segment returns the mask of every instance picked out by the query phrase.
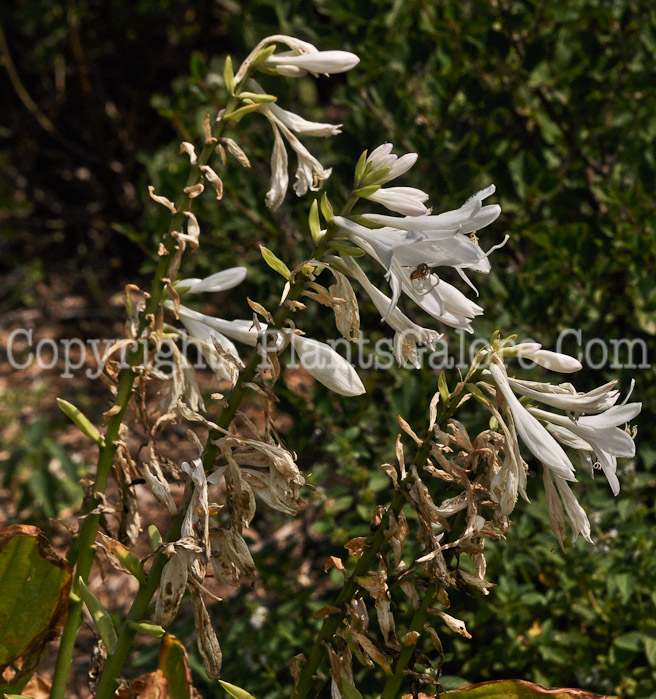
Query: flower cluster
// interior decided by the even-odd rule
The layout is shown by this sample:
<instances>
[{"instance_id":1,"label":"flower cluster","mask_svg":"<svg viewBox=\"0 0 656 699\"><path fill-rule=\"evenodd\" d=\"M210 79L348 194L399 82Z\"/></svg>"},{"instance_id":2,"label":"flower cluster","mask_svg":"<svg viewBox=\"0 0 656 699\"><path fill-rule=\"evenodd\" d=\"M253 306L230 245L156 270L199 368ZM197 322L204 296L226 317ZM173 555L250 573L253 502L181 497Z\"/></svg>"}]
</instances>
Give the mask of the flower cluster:
<instances>
[{"instance_id":1,"label":"flower cluster","mask_svg":"<svg viewBox=\"0 0 656 699\"><path fill-rule=\"evenodd\" d=\"M272 102L262 101L257 108L268 120L275 135L271 158L271 175L270 188L266 195L267 206L274 210L281 206L289 185L287 143L296 154L298 161L294 190L299 197L306 194L308 190L317 191L332 172L331 168L324 168L299 139L297 135L326 137L339 134L341 125L311 122L292 112L282 109ZM301 77L310 73L315 76L341 73L349 70L359 63L359 57L347 51L320 51L310 43L286 35L273 35L261 41L243 63L234 80L236 86L244 79L249 68L256 63L259 70L293 78ZM248 101L255 104L269 97L266 91L252 78L247 85L254 91L248 95ZM291 50L273 53L278 43L286 44Z\"/></svg>"},{"instance_id":2,"label":"flower cluster","mask_svg":"<svg viewBox=\"0 0 656 699\"><path fill-rule=\"evenodd\" d=\"M498 205L483 205L483 201L496 191L492 185L474 195L458 209L437 215L431 214L424 205L429 195L417 189L404 187L381 188L381 185L408 171L416 161L417 155L412 153L398 157L391 153L392 144L384 144L374 150L366 159L358 182L362 196L404 216L400 217L367 212L356 221L338 216L334 217L334 224L357 246L363 250L386 270L385 278L390 284L392 297L381 315L386 322L396 308L402 292L431 316L446 325L472 332L471 320L484 311L481 307L467 298L459 289L432 273L435 267L452 267L473 288L464 270L486 273L491 269L487 257L497 246L484 253L474 233L497 220L501 210Z\"/></svg>"},{"instance_id":3,"label":"flower cluster","mask_svg":"<svg viewBox=\"0 0 656 699\"><path fill-rule=\"evenodd\" d=\"M597 468L603 472L615 496L619 493L620 486L617 474L617 457L632 458L636 452L632 434L621 426L626 425L641 412L641 403L628 403L628 396L621 405L616 405L620 395L615 380L586 393L578 392L571 383L554 384L516 379L509 376L504 363L504 350L490 356L489 373L497 389L497 399L506 418L503 428L509 442L507 468L497 484L497 502L504 498L513 505L525 476L525 465L519 455L518 436L528 449L544 466L544 480L552 526L561 544L564 536L564 523L559 496L572 525L574 542L579 535L592 542L589 520L568 484L576 481L575 468L565 448L575 452L582 467L592 476ZM534 343L522 343L505 353L529 358L554 371L571 373L582 367L573 357L543 350ZM517 396L563 411L558 413L532 406L526 407Z\"/></svg>"}]
</instances>

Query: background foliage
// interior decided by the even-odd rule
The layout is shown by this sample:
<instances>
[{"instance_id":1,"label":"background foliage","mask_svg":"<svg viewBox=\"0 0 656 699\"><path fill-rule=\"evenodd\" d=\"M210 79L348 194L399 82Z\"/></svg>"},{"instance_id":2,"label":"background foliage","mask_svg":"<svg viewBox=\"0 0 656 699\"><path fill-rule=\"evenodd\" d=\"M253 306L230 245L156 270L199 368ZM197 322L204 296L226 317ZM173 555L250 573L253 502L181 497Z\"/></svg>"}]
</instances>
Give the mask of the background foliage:
<instances>
[{"instance_id":1,"label":"background foliage","mask_svg":"<svg viewBox=\"0 0 656 699\"><path fill-rule=\"evenodd\" d=\"M151 181L162 194L176 190L185 164L176 154L180 139L194 140L208 102L220 104L222 56L230 52L237 61L264 35L288 32L322 47L355 51L362 59L357 69L335 80L275 81L281 104L312 118L343 122L343 135L311 147L335 172L326 185L333 200L345 196L359 152L387 140L421 158L404 183L429 191L436 210L456 207L478 188L494 181L503 217L480 237L487 248L509 232L509 245L493 254L493 274L476 280L487 315L476 323L476 334L487 338L497 326L552 346L563 328L580 328L584 343L594 337L640 339L653 351L656 328L656 246L655 185L656 91L651 80L656 46L656 8L646 0L462 1L300 0L79 2L16 0L0 7L0 18L17 73L35 105L31 115L4 71L0 76L4 107L0 120L1 293L5 323L40 301L35 289L58 287L92 300L94 314L85 327L121 321L121 308L108 306L107 298L129 282L149 277L151 241L161 233L165 215L149 202L145 186ZM508 539L490 548L488 579L499 583L488 598L452 594L453 608L464 614L474 639L447 638L444 685L511 677L636 697L656 697L656 555L653 534L656 455L652 406L656 397L653 367L617 369L603 363L598 346L576 383L583 390L619 375L623 390L636 378L635 399L643 401L636 461L620 466L623 491L615 500L604 483L582 477L578 490L593 522L594 547L582 541L560 553L548 525L538 477L530 479L531 504L519 503ZM366 531L373 506L388 498L377 464L392 457L398 412L420 430L436 381L435 372L396 370L367 374L368 397L343 402L317 387L311 410L296 414L305 399L284 389L279 411L297 415L284 436L317 489L292 538L270 536L285 523L273 514L256 522L262 543L257 562L267 597L247 589L214 609L226 660L225 677L262 699L290 694L289 658L306 648L314 630L311 613L331 600L332 579L322 571L328 555L344 555L343 542ZM257 177L228 178L224 206L202 201L203 251L185 271L195 276L237 263L249 266L248 295L273 306L281 288L270 285L256 247L262 241L290 264L308 242L304 206L270 215L263 209L271 138L264 120L252 119L243 134ZM6 389L3 427L18 422L23 429L4 440L5 486L14 485L27 520L41 524L74 497L79 467L57 452L54 415L42 401L21 414ZM366 309L363 322L372 340L383 332L373 309ZM92 415L101 416L103 401L78 386ZM244 315L233 293L221 307L222 316ZM58 485L42 464L59 459ZM156 662L146 652L134 661L137 666ZM222 693L208 684L200 689L208 697ZM315 325L319 340L335 334ZM652 362L635 352L633 364ZM483 427L471 413L468 428ZM577 353L570 337L562 349ZM311 311L303 326L313 328Z\"/></svg>"}]
</instances>

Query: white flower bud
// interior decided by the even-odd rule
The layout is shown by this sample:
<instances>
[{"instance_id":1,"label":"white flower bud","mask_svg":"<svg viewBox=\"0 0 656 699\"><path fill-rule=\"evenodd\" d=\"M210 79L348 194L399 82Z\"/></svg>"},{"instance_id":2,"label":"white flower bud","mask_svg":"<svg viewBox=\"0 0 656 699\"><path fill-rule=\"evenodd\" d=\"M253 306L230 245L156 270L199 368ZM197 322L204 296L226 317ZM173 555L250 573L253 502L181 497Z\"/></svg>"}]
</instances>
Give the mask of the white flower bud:
<instances>
[{"instance_id":1,"label":"white flower bud","mask_svg":"<svg viewBox=\"0 0 656 699\"><path fill-rule=\"evenodd\" d=\"M243 282L248 271L243 267L233 267L213 274L203 279L193 278L183 279L178 282L178 286L183 288L188 287L184 293L221 292L233 288Z\"/></svg>"},{"instance_id":2,"label":"white flower bud","mask_svg":"<svg viewBox=\"0 0 656 699\"><path fill-rule=\"evenodd\" d=\"M407 216L422 216L427 213L427 209L423 202L427 201L429 197L426 193L418 189L410 187L390 187L381 189L365 198L381 204L390 210L400 213Z\"/></svg>"},{"instance_id":3,"label":"white flower bud","mask_svg":"<svg viewBox=\"0 0 656 699\"><path fill-rule=\"evenodd\" d=\"M265 65L275 70L278 74L290 77L300 77L308 72L315 74L332 74L346 72L358 64L360 60L358 56L349 52L335 50L333 51L319 51L297 55L292 51L275 54L266 60Z\"/></svg>"},{"instance_id":4,"label":"white flower bud","mask_svg":"<svg viewBox=\"0 0 656 699\"><path fill-rule=\"evenodd\" d=\"M530 346L525 348L521 345L516 346L517 355L523 357L530 359L539 365L550 370L565 373L572 373L582 369L581 363L576 359L568 355L541 349L534 349L531 345L535 343L525 343Z\"/></svg>"},{"instance_id":5,"label":"white flower bud","mask_svg":"<svg viewBox=\"0 0 656 699\"><path fill-rule=\"evenodd\" d=\"M304 368L318 381L334 392L346 396L354 396L364 394L366 390L356 371L351 364L325 343L293 334L291 342Z\"/></svg>"}]
</instances>

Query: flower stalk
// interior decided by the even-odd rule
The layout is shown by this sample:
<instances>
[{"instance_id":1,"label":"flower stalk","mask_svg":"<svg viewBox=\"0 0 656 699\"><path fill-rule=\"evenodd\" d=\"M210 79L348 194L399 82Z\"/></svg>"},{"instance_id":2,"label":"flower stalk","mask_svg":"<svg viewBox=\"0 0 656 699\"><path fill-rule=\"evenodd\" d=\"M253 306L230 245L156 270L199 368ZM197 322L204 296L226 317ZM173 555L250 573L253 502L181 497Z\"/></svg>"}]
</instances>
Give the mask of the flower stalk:
<instances>
[{"instance_id":1,"label":"flower stalk","mask_svg":"<svg viewBox=\"0 0 656 699\"><path fill-rule=\"evenodd\" d=\"M314 681L314 675L325 657L324 643L328 643L333 637L345 617L348 603L352 601L361 586L357 580L376 568L378 556L386 540L386 532L390 523L391 516L398 517L407 502L406 492L415 478L409 468L406 477L401 480L384 515L375 531L367 537L364 552L357 562L352 574L346 579L342 588L332 606L341 610L326 618L314 642L306 663L303 665L298 682L292 695L292 699L306 699L310 694ZM469 390L464 380L456 389L447 403L443 403L435 425L443 427L455 412ZM412 462L420 476L431 451L433 431L431 428L425 435ZM414 650L413 645L410 650L402 653L397 664L396 674L402 682L404 670ZM423 621L419 629L414 626L421 620L420 607L413 618L412 630L420 630L423 626ZM480 370L473 372L469 370L467 380L475 381L480 374ZM428 591L424 598L427 611L429 603L425 600L432 600L433 596ZM387 693L384 699L398 698L398 694ZM406 661L404 666L401 661L402 657Z\"/></svg>"},{"instance_id":2,"label":"flower stalk","mask_svg":"<svg viewBox=\"0 0 656 699\"><path fill-rule=\"evenodd\" d=\"M93 495L88 499L83 511L86 516L79 532L77 546L72 545L68 561L77 568L73 579L88 580L95 554L95 544L101 513L90 513L97 504L96 497L104 495L117 448L117 440L137 375L136 369L144 357L144 343L138 341L128 356L129 367L122 370L119 376L117 393L112 414L104 438L104 442L99 449ZM192 198L189 191L183 191L175 205L176 213L172 215L168 231L163 242L167 253L160 255L145 308L141 317L137 337L141 336L161 306L166 286L164 280L177 242L171 233L181 228ZM83 604L73 585L68 611L60 643L51 692L51 699L64 699L72 660L75 641L81 622ZM188 190L198 182L201 176L201 168L208 163L215 150L214 141L209 141L204 147L190 171L184 190ZM227 124L226 117L232 113L239 103L238 92L228 102L223 117L216 122L212 137L220 138ZM146 596L150 581L156 571L154 563L146 588L140 588L139 594ZM148 597L148 602L156 589L156 585Z\"/></svg>"},{"instance_id":3,"label":"flower stalk","mask_svg":"<svg viewBox=\"0 0 656 699\"><path fill-rule=\"evenodd\" d=\"M159 586L163 568L169 558L161 552L156 555L145 584L140 587L127 616L119 632L115 649L109 656L96 691L96 699L111 699L116 689L118 677L132 647L137 632L129 622L141 621L144 617L151 600ZM227 430L233 419L247 391L246 385L255 377L261 357L254 349L245 367L240 372L234 387L217 421L218 430L211 430L201 457L205 471L209 472L213 467L220 450L215 441L223 436L222 430ZM313 249L311 258L320 260L326 252L335 229L329 225L327 233ZM178 514L172 518L166 538L167 542L178 539L184 514ZM298 274L293 282L287 300L294 301L299 298L305 286L306 280L302 274ZM290 303L280 307L274 319L273 329L281 329L292 312ZM352 195L344 206L344 215L348 215L358 198ZM381 539L384 535L384 528L381 532Z\"/></svg>"}]
</instances>

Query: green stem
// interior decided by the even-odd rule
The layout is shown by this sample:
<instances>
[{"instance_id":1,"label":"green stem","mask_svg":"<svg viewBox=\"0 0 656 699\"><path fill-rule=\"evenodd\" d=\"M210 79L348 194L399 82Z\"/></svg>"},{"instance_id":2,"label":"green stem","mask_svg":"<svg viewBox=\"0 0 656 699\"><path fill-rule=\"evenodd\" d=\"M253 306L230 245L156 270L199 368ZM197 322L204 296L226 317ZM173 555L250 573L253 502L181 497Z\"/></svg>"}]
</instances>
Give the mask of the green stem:
<instances>
[{"instance_id":1,"label":"green stem","mask_svg":"<svg viewBox=\"0 0 656 699\"><path fill-rule=\"evenodd\" d=\"M130 626L129 622L139 622L145 618L151 600L159 585L162 571L168 559L164 553L158 553L153 562L146 583L141 585L118 635L116 646L109 656L95 694L96 699L104 697L110 699L114 696L117 684L116 680L130 651L137 632ZM167 541L176 540L180 535L181 526L184 519L184 513L179 513L172 518L166 537Z\"/></svg>"},{"instance_id":2,"label":"green stem","mask_svg":"<svg viewBox=\"0 0 656 699\"><path fill-rule=\"evenodd\" d=\"M87 513L79 533L76 552L70 556L72 564L76 563L74 581L69 602L68 612L60 643L51 692L51 699L64 699L77 634L81 625L82 603L76 591L78 578L87 581L95 555L95 544L100 518L100 514L87 514L99 504L95 495L104 495L116 451L119 432L132 392L133 385L137 375L136 369L143 360L145 348L142 336L152 318L159 311L165 287L164 279L168 269L170 258L177 243L170 233L183 228L185 213L192 199L186 194L182 194L176 204L177 213L173 215L165 241L167 254L160 255L145 310L142 315L137 336L139 340L130 353L128 359L129 367L122 370L119 376L118 392L114 404L119 409L109 420L103 444L99 450L93 496L83 511ZM204 146L196 164L192 166L185 187L196 184L202 176L200 168L207 163L214 152L214 143L209 143ZM229 116L239 101L236 95L228 101L225 114ZM215 138L220 138L227 122L223 119L217 123L214 133Z\"/></svg>"},{"instance_id":3,"label":"green stem","mask_svg":"<svg viewBox=\"0 0 656 699\"><path fill-rule=\"evenodd\" d=\"M112 699L117 685L117 679L130 651L136 634L129 626L128 621L141 621L152 598L158 588L163 568L167 558L164 554L158 554L149 573L146 585L141 587L119 632L116 647L109 657L102 674L96 693L95 699ZM217 425L224 430L228 428L247 390L244 384L248 383L255 377L260 359L260 355L254 351L245 367L241 371L228 400L217 421ZM202 459L205 470L209 471L213 468L220 448L213 442L224 435L220 430L211 430L202 455ZM288 294L288 300L298 300L305 285L305 279L302 274L298 274ZM330 228L326 235L313 250L311 255L311 259L321 259L328 248L332 232ZM291 312L290 304L281 306L274 319L273 329L281 329ZM167 534L167 540L171 541L180 537L180 523L175 529L172 525ZM358 198L352 194L344 207L343 215L348 215Z\"/></svg>"},{"instance_id":4,"label":"green stem","mask_svg":"<svg viewBox=\"0 0 656 699\"><path fill-rule=\"evenodd\" d=\"M323 643L329 643L345 617L348 603L352 600L359 588L357 578L364 576L375 564L379 553L385 542L385 533L389 525L390 512L397 518L406 503L405 491L411 486L414 478L409 471L396 490L386 513L375 531L368 538L364 553L358 561L353 572L345 582L334 604L340 611L326 618L314 642L307 661L303 666L298 682L292 695L292 699L305 699L312 688L314 676L324 657ZM448 404L443 404L436 424L442 427L450 417L452 417L467 391L465 381L450 398ZM428 431L414 458L413 463L421 475L432 446L432 433ZM425 599L432 596L427 592Z\"/></svg>"},{"instance_id":5,"label":"green stem","mask_svg":"<svg viewBox=\"0 0 656 699\"><path fill-rule=\"evenodd\" d=\"M405 677L404 672L412 658L414 654L417 642L416 641L404 646L398 658L394 673L388 677L382 692L380 699L399 699L401 686ZM421 632L426 624L429 609L435 598L436 590L430 587L426 592L419 606L415 611L412 618L409 631Z\"/></svg>"}]
</instances>

